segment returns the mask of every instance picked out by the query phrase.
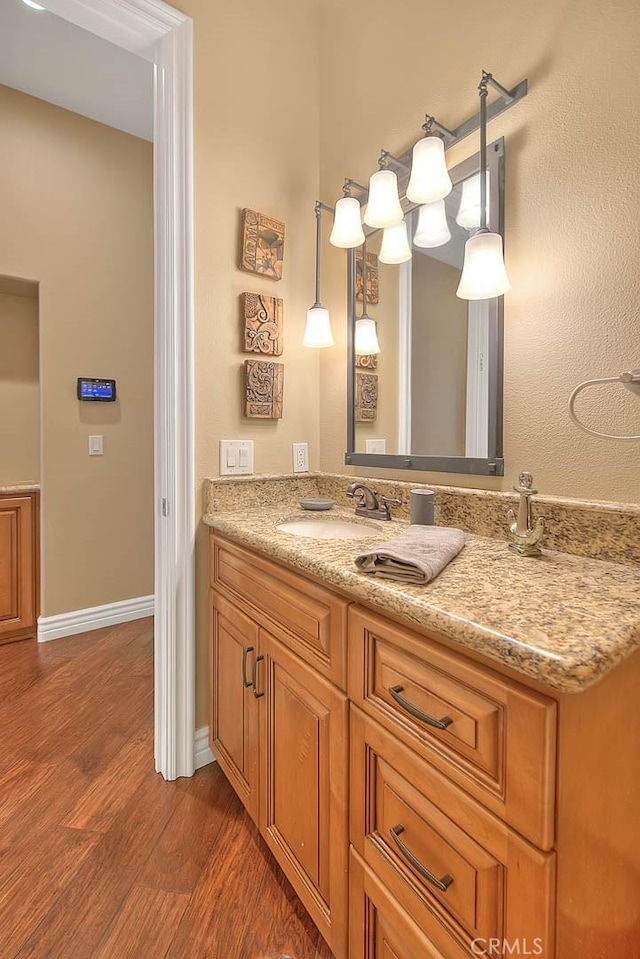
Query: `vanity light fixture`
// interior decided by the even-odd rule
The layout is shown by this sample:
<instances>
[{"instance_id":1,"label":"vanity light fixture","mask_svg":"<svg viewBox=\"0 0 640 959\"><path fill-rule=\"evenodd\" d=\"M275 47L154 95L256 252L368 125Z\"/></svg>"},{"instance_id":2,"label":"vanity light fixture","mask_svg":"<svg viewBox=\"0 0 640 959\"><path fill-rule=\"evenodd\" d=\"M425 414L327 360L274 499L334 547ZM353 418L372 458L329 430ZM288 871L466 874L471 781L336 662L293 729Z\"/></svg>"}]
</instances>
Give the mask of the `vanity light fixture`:
<instances>
[{"instance_id":1,"label":"vanity light fixture","mask_svg":"<svg viewBox=\"0 0 640 959\"><path fill-rule=\"evenodd\" d=\"M384 228L397 225L403 220L404 216L398 193L398 183L396 173L386 167L388 154L383 150L379 159L379 170L370 177L368 201L364 216L364 223L373 228Z\"/></svg>"},{"instance_id":2,"label":"vanity light fixture","mask_svg":"<svg viewBox=\"0 0 640 959\"><path fill-rule=\"evenodd\" d=\"M45 11L46 8L33 0L23 0L24 4L34 10L39 11Z\"/></svg>"},{"instance_id":3,"label":"vanity light fixture","mask_svg":"<svg viewBox=\"0 0 640 959\"><path fill-rule=\"evenodd\" d=\"M446 244L451 238L450 230L448 225L444 199L439 199L434 202L420 206L418 216L418 222L413 241L414 245L421 248L435 248Z\"/></svg>"},{"instance_id":4,"label":"vanity light fixture","mask_svg":"<svg viewBox=\"0 0 640 959\"><path fill-rule=\"evenodd\" d=\"M313 348L326 348L334 345L334 341L331 328L329 311L320 304L320 256L321 234L321 217L322 209L330 209L317 200L314 208L316 219L315 291L315 301L313 305L307 312L306 328L303 340L303 346Z\"/></svg>"},{"instance_id":5,"label":"vanity light fixture","mask_svg":"<svg viewBox=\"0 0 640 959\"><path fill-rule=\"evenodd\" d=\"M503 242L500 234L489 231L487 224L487 163L486 159L487 135L487 100L489 84L499 91L504 98L512 97L508 90L494 80L491 74L483 70L481 80L478 88L480 101L480 226L477 232L466 241L463 269L459 285L456 292L458 297L469 300L482 300L494 298L507 292L511 287L505 268L503 252Z\"/></svg>"},{"instance_id":6,"label":"vanity light fixture","mask_svg":"<svg viewBox=\"0 0 640 959\"><path fill-rule=\"evenodd\" d=\"M381 352L376 329L376 322L367 315L367 263L366 240L362 252L362 289L363 293L361 318L355 320L354 339L354 351L356 355L373 355Z\"/></svg>"},{"instance_id":7,"label":"vanity light fixture","mask_svg":"<svg viewBox=\"0 0 640 959\"><path fill-rule=\"evenodd\" d=\"M361 209L359 200L351 195L351 185L360 186L347 177L343 187L343 197L336 202L333 227L328 241L335 247L347 249L356 248L364 243L365 237L361 221Z\"/></svg>"},{"instance_id":8,"label":"vanity light fixture","mask_svg":"<svg viewBox=\"0 0 640 959\"><path fill-rule=\"evenodd\" d=\"M400 264L409 261L412 255L410 246L408 241L406 220L402 220L399 224L384 229L381 247L378 257L381 262L387 264Z\"/></svg>"},{"instance_id":9,"label":"vanity light fixture","mask_svg":"<svg viewBox=\"0 0 640 959\"><path fill-rule=\"evenodd\" d=\"M453 185L446 165L444 140L439 136L431 133L436 122L434 118L427 115L423 125L424 137L416 143L413 149L410 180L406 192L407 199L412 203L421 204L431 203L444 198L452 191ZM451 136L454 135L439 124L437 126Z\"/></svg>"}]
</instances>

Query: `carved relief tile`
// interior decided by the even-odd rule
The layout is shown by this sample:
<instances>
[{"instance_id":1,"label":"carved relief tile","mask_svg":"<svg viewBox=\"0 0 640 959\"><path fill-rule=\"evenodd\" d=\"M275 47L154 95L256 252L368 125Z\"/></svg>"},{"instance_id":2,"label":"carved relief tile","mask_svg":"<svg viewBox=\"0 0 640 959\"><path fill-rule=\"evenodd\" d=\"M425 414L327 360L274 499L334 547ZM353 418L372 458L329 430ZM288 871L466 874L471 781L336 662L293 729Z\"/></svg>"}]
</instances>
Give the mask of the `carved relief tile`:
<instances>
[{"instance_id":1,"label":"carved relief tile","mask_svg":"<svg viewBox=\"0 0 640 959\"><path fill-rule=\"evenodd\" d=\"M272 419L281 419L283 412L283 398L284 364L257 360L246 360L244 364L245 378L245 416L249 418Z\"/></svg>"},{"instance_id":2,"label":"carved relief tile","mask_svg":"<svg viewBox=\"0 0 640 959\"><path fill-rule=\"evenodd\" d=\"M244 209L242 223L242 239L240 269L278 280L282 279L284 249L285 227L284 223L249 209Z\"/></svg>"},{"instance_id":3,"label":"carved relief tile","mask_svg":"<svg viewBox=\"0 0 640 959\"><path fill-rule=\"evenodd\" d=\"M378 375L376 374L361 372L356 372L355 381L356 390L355 401L355 418L356 422L375 422L377 415L378 389Z\"/></svg>"},{"instance_id":4,"label":"carved relief tile","mask_svg":"<svg viewBox=\"0 0 640 959\"><path fill-rule=\"evenodd\" d=\"M269 355L280 356L283 351L283 299L262 294L252 293L242 293L242 310L244 321L244 352L253 352Z\"/></svg>"}]
</instances>

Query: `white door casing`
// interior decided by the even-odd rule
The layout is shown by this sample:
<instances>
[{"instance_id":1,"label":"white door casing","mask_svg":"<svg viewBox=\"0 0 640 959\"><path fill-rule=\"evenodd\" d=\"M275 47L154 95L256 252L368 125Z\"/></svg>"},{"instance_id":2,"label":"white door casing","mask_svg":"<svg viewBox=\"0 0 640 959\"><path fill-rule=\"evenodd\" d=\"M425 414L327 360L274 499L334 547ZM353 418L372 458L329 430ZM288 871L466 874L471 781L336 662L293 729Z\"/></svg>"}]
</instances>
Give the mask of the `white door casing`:
<instances>
[{"instance_id":1,"label":"white door casing","mask_svg":"<svg viewBox=\"0 0 640 959\"><path fill-rule=\"evenodd\" d=\"M155 711L155 768L167 779L193 775L195 765L195 631L194 560L195 548L193 308L193 162L192 19L159 0L40 0L47 10L155 64L154 103L154 243L155 247L154 398L155 607L154 674Z\"/></svg>"}]
</instances>

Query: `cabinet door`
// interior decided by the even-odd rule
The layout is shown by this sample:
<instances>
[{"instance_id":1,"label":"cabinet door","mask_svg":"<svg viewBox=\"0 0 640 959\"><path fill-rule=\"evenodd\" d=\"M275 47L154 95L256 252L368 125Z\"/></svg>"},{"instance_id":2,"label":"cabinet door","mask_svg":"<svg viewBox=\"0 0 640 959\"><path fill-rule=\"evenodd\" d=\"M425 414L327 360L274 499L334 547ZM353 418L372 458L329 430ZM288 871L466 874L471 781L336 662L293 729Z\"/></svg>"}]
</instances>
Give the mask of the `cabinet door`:
<instances>
[{"instance_id":1,"label":"cabinet door","mask_svg":"<svg viewBox=\"0 0 640 959\"><path fill-rule=\"evenodd\" d=\"M262 786L260 824L262 834L337 959L345 959L347 952L348 845L347 795L348 727L347 699L341 692L267 633L260 631L260 651L265 655L258 668L257 693L260 697L260 757Z\"/></svg>"},{"instance_id":2,"label":"cabinet door","mask_svg":"<svg viewBox=\"0 0 640 959\"><path fill-rule=\"evenodd\" d=\"M210 746L223 771L254 821L258 822L259 791L258 786L258 705L252 680L255 670L258 653L258 627L234 606L210 590Z\"/></svg>"},{"instance_id":3,"label":"cabinet door","mask_svg":"<svg viewBox=\"0 0 640 959\"><path fill-rule=\"evenodd\" d=\"M32 635L35 627L34 512L32 496L0 498L0 642L22 639Z\"/></svg>"}]
</instances>

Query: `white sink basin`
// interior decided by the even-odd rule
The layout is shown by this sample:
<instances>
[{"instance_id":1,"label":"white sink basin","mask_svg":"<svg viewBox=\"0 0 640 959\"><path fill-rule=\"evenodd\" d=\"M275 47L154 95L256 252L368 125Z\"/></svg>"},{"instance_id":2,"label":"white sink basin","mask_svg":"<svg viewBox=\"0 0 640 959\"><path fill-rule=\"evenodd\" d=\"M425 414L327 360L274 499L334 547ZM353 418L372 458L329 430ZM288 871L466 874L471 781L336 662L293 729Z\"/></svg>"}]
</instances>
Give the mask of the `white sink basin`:
<instances>
[{"instance_id":1,"label":"white sink basin","mask_svg":"<svg viewBox=\"0 0 640 959\"><path fill-rule=\"evenodd\" d=\"M315 519L293 520L284 522L276 526L277 530L293 535L317 539L335 539L354 540L366 538L374 532L370 526L339 520Z\"/></svg>"}]
</instances>

